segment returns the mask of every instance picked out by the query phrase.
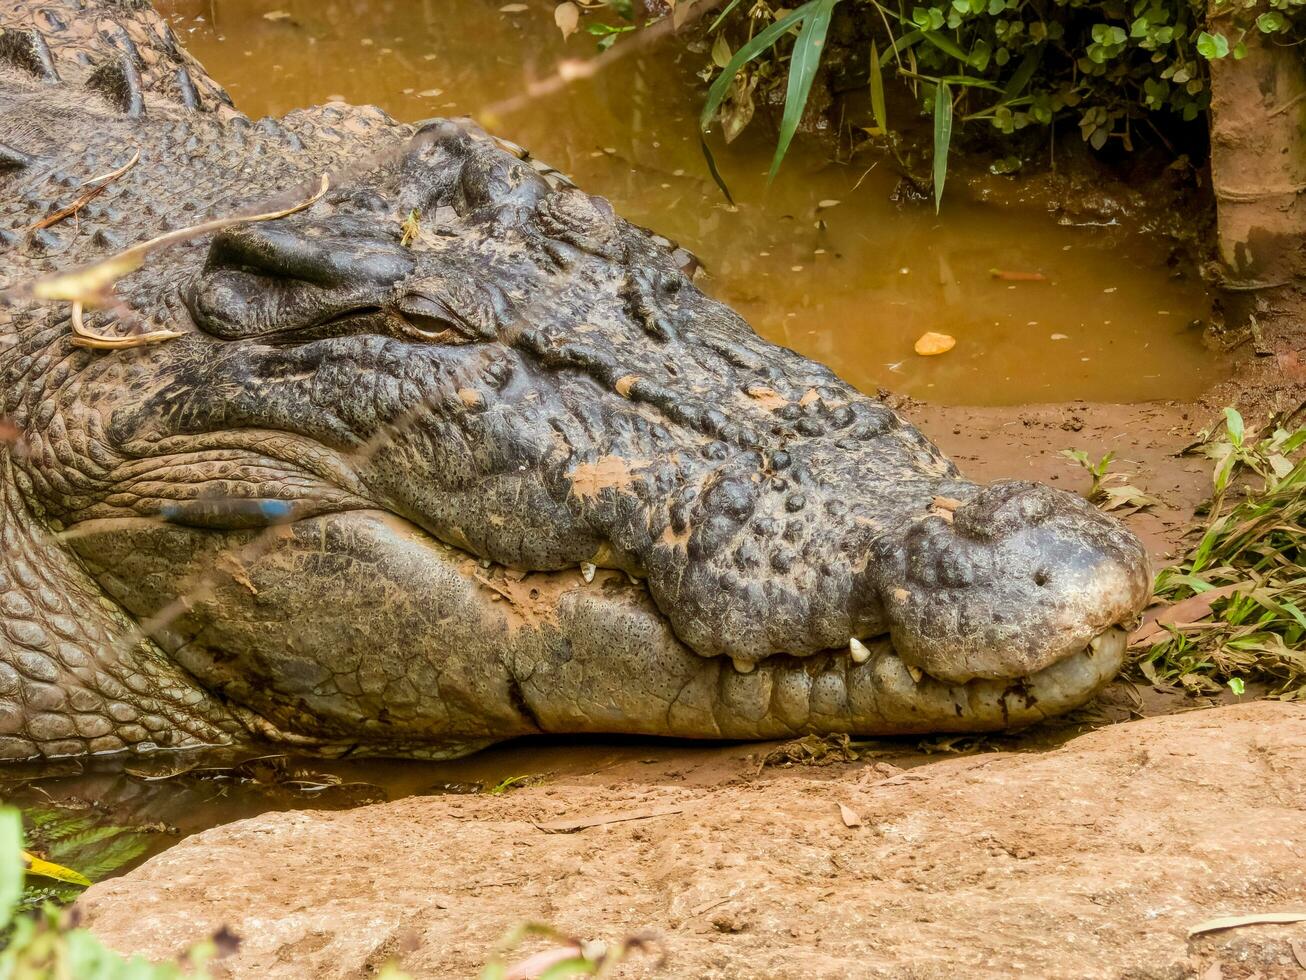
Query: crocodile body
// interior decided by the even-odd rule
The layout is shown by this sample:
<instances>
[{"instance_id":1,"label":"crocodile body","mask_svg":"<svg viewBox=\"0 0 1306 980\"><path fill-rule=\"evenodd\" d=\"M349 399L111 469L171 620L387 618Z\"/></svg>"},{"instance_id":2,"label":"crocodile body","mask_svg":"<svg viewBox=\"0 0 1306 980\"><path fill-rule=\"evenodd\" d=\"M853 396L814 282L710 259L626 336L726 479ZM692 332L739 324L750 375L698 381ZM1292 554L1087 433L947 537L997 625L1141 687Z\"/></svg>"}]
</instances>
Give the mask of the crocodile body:
<instances>
[{"instance_id":1,"label":"crocodile body","mask_svg":"<svg viewBox=\"0 0 1306 980\"><path fill-rule=\"evenodd\" d=\"M810 731L881 734L1019 726L1082 703L1113 676L1125 656L1123 630L1149 594L1147 559L1133 535L1077 498L1032 483L971 484L916 428L813 362L761 340L740 317L696 288L691 256L509 145L456 121L398 124L377 109L333 104L250 122L143 3L0 3L0 279L0 420L0 758L13 759L273 740L311 751L433 756L465 752L503 738L541 732L626 732L693 737L769 738ZM156 252L116 284L117 300L72 321L69 303L38 300L25 283L101 260L164 231L302 201L326 174L326 195L293 215L226 228ZM134 156L139 158L70 218L35 227ZM128 342L86 346L73 329ZM143 332L177 337L136 345Z\"/></svg>"}]
</instances>

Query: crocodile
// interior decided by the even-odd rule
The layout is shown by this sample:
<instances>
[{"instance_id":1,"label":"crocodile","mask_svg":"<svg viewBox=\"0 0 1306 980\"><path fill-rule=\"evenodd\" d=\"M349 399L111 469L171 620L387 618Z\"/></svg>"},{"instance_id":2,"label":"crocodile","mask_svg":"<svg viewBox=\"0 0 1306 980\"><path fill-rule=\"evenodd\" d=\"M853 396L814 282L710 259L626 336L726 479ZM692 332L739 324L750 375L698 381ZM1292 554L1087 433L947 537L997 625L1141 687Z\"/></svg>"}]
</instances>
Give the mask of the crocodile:
<instances>
[{"instance_id":1,"label":"crocodile","mask_svg":"<svg viewBox=\"0 0 1306 980\"><path fill-rule=\"evenodd\" d=\"M519 735L585 732L766 740L808 733L896 734L983 731L1023 726L1085 703L1121 669L1128 626L1150 595L1148 557L1136 537L1078 497L1031 482L974 483L883 400L859 392L818 363L761 339L737 313L702 292L691 252L627 220L562 174L463 119L398 123L379 109L332 103L255 121L243 116L147 4L130 0L2 1L0 13L0 573L0 760L275 743L310 753L448 757ZM69 270L115 270L112 296L51 287ZM136 267L108 260L170 231L177 233Z\"/></svg>"}]
</instances>

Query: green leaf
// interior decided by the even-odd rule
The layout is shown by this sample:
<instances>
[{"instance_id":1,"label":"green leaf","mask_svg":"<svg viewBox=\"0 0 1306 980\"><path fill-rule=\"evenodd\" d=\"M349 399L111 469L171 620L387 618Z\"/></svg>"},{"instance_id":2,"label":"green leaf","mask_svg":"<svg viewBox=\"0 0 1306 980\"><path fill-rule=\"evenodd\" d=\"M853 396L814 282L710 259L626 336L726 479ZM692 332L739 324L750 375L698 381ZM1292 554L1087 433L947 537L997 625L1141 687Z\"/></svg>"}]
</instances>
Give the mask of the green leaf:
<instances>
[{"instance_id":1,"label":"green leaf","mask_svg":"<svg viewBox=\"0 0 1306 980\"><path fill-rule=\"evenodd\" d=\"M947 163L953 125L953 114L952 95L948 82L942 81L937 85L934 101L934 145L933 168L934 197L936 206L936 214L939 212L947 169Z\"/></svg>"},{"instance_id":2,"label":"green leaf","mask_svg":"<svg viewBox=\"0 0 1306 980\"><path fill-rule=\"evenodd\" d=\"M1241 447L1244 439L1245 428L1243 418L1237 410L1231 407L1225 407L1224 412L1228 433L1231 441L1235 447Z\"/></svg>"},{"instance_id":3,"label":"green leaf","mask_svg":"<svg viewBox=\"0 0 1306 980\"><path fill-rule=\"evenodd\" d=\"M885 94L880 60L876 45L872 43L870 47L870 94L873 114L877 127L884 133L888 134Z\"/></svg>"},{"instance_id":4,"label":"green leaf","mask_svg":"<svg viewBox=\"0 0 1306 980\"><path fill-rule=\"evenodd\" d=\"M922 32L925 39L940 50L965 64L974 66L971 56L945 35L940 34L935 31L927 30Z\"/></svg>"},{"instance_id":5,"label":"green leaf","mask_svg":"<svg viewBox=\"0 0 1306 980\"><path fill-rule=\"evenodd\" d=\"M813 8L804 20L791 56L784 108L777 143L767 182L774 179L801 119L816 72L819 67L833 9L840 0L816 0L805 7Z\"/></svg>"},{"instance_id":6,"label":"green leaf","mask_svg":"<svg viewBox=\"0 0 1306 980\"><path fill-rule=\"evenodd\" d=\"M711 50L711 57L713 62L719 67L723 68L729 63L733 53L724 32L717 35Z\"/></svg>"},{"instance_id":7,"label":"green leaf","mask_svg":"<svg viewBox=\"0 0 1306 980\"><path fill-rule=\"evenodd\" d=\"M4 808L0 810L0 932L8 927L22 892L24 877L23 864L21 856L22 838L22 827L20 814L16 809Z\"/></svg>"},{"instance_id":8,"label":"green leaf","mask_svg":"<svg viewBox=\"0 0 1306 980\"><path fill-rule=\"evenodd\" d=\"M740 0L731 0L726 6L717 16L709 27L707 33L713 34L725 19L735 8L739 4Z\"/></svg>"},{"instance_id":9,"label":"green leaf","mask_svg":"<svg viewBox=\"0 0 1306 980\"><path fill-rule=\"evenodd\" d=\"M1286 20L1281 12L1273 10L1261 14L1257 17L1256 22L1258 28L1262 33L1269 34L1275 33L1283 30L1286 25Z\"/></svg>"},{"instance_id":10,"label":"green leaf","mask_svg":"<svg viewBox=\"0 0 1306 980\"><path fill-rule=\"evenodd\" d=\"M1233 677L1228 680L1228 688L1236 695L1241 696L1245 694L1245 684L1241 677Z\"/></svg>"},{"instance_id":11,"label":"green leaf","mask_svg":"<svg viewBox=\"0 0 1306 980\"><path fill-rule=\"evenodd\" d=\"M1199 54L1210 61L1221 58L1229 53L1229 41L1221 34L1212 34L1203 30L1198 36L1196 47Z\"/></svg>"},{"instance_id":12,"label":"green leaf","mask_svg":"<svg viewBox=\"0 0 1306 980\"><path fill-rule=\"evenodd\" d=\"M1043 54L1044 46L1040 44L1029 50L1020 64L1012 75L1002 93L1002 102L1008 102L1020 95L1028 84L1037 69Z\"/></svg>"}]
</instances>

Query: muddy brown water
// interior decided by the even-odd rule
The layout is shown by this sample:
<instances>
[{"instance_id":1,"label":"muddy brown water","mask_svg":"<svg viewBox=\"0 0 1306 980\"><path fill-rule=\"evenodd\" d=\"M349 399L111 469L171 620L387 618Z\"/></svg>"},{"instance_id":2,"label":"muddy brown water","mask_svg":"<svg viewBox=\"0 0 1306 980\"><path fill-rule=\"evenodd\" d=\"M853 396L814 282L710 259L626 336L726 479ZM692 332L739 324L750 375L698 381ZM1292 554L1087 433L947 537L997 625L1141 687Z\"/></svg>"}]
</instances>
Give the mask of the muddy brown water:
<instances>
[{"instance_id":1,"label":"muddy brown water","mask_svg":"<svg viewBox=\"0 0 1306 980\"><path fill-rule=\"evenodd\" d=\"M730 207L710 179L697 144L703 51L651 47L605 68L601 76L492 119L485 112L553 71L560 59L591 57L595 38L582 34L564 42L552 21L553 3L542 0L514 13L493 0L284 0L276 5L248 0L164 0L159 5L185 43L250 115L275 114L336 98L379 105L401 120L469 114L611 200L623 215L679 240L702 258L710 274L704 288L741 311L764 336L824 362L864 391L882 387L943 404L999 405L1074 399L1125 401L1191 397L1224 375L1224 367L1199 342L1209 303L1195 276L1175 276L1166 243L1108 225L1068 225L1035 210L1010 210L950 197L938 217L929 206L893 203L898 174L882 159L832 163L816 140L798 140L777 182L766 184L772 137L760 119L737 143L717 150L737 203ZM0 797L22 806L94 807L109 823L164 824L151 853L192 832L272 809L346 806L416 794L483 790L511 777L538 774L565 781L651 758L689 759L756 749L631 740L553 740L511 743L453 762L282 759L224 774L209 767L229 765L232 757L73 761L4 774ZM953 334L958 346L940 357L919 358L911 345L926 330ZM907 743L884 750L900 766L932 759ZM1005 282L992 277L991 269L1045 275L1045 282Z\"/></svg>"},{"instance_id":2,"label":"muddy brown water","mask_svg":"<svg viewBox=\"0 0 1306 980\"><path fill-rule=\"evenodd\" d=\"M946 199L940 217L929 204L898 205L890 199L900 178L888 162L865 156L846 164L830 163L823 140L797 140L777 181L766 187L773 137L761 117L717 158L739 206L731 208L711 180L698 145L697 124L706 54L675 43L652 46L523 109L486 118L486 110L519 95L563 60L592 57L596 39L581 32L564 42L553 21L551 0L533 0L523 11L505 12L496 0L174 0L159 4L186 45L229 90L239 108L256 117L335 99L379 105L400 120L469 115L576 179L583 189L609 197L622 215L678 240L701 257L711 275L704 288L741 311L763 336L817 359L866 392L881 387L944 404L1009 404L1069 400L1130 401L1192 397L1223 376L1220 362L1201 346L1199 325L1210 308L1196 277L1174 278L1165 244L1107 225L1064 226L1045 213ZM958 345L946 355L926 359L913 353L913 343L926 330L954 335ZM995 281L993 270L1046 275L1047 282Z\"/></svg>"}]
</instances>

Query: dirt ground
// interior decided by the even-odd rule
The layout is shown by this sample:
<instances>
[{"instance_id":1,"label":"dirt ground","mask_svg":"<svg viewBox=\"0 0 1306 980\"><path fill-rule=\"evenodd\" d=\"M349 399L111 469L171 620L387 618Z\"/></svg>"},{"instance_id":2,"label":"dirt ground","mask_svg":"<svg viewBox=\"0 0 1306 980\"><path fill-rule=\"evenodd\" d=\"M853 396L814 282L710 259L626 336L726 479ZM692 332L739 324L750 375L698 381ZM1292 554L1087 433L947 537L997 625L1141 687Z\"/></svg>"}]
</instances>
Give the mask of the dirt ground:
<instances>
[{"instance_id":1,"label":"dirt ground","mask_svg":"<svg viewBox=\"0 0 1306 980\"><path fill-rule=\"evenodd\" d=\"M238 953L219 965L223 976L366 978L390 960L419 977L472 977L504 932L522 920L545 920L576 936L613 941L645 930L657 936L665 961L637 956L618 975L720 978L983 977L1277 978L1306 976L1306 925L1254 925L1190 937L1189 930L1217 916L1306 911L1306 706L1256 702L1108 726L1045 752L1008 751L951 757L905 771L872 755L821 767L759 768L760 746L706 748L516 790L498 797L420 797L343 812L267 814L191 837L123 878L94 886L80 903L89 926L113 946L165 959L224 924L243 939ZM651 809L663 814L556 834L538 826L562 818L625 816ZM846 827L841 804L861 822Z\"/></svg>"}]
</instances>

